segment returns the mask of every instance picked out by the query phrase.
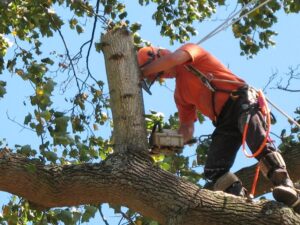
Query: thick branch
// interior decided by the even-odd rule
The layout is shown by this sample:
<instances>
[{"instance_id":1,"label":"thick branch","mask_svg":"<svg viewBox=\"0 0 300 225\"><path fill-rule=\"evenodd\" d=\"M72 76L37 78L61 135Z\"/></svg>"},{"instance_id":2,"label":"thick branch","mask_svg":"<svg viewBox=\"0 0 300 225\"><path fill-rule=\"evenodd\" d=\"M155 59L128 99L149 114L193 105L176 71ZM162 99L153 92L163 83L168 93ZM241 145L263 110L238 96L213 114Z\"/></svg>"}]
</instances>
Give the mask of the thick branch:
<instances>
[{"instance_id":1,"label":"thick branch","mask_svg":"<svg viewBox=\"0 0 300 225\"><path fill-rule=\"evenodd\" d=\"M220 192L210 192L177 177L154 166L146 155L127 152L126 154L120 153L110 156L105 162L98 164L88 164L61 166L45 166L37 160L30 160L16 154L5 153L0 156L0 189L21 196L38 205L49 207L67 206L83 204L97 204L105 202L124 205L158 221L162 224L209 225L233 224L238 225L246 224L253 225L274 224L272 225L300 224L300 216L288 208L278 203L268 201L248 202L247 200Z\"/></svg>"}]
</instances>

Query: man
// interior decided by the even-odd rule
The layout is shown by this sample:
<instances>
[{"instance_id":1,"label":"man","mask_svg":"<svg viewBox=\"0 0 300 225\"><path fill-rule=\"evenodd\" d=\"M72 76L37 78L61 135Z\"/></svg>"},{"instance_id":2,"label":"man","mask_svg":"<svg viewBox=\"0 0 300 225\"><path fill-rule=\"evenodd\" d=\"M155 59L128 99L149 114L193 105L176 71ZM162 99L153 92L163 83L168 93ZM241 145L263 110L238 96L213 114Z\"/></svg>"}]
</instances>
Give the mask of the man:
<instances>
[{"instance_id":1,"label":"man","mask_svg":"<svg viewBox=\"0 0 300 225\"><path fill-rule=\"evenodd\" d=\"M266 127L263 114L259 107L257 94L253 89L249 88L243 80L235 75L218 60L213 56L198 45L189 43L182 46L173 53L166 49L162 49L153 47L147 47L141 48L138 52L138 61L142 71L144 78L151 82L155 81L158 77L167 78L176 78L176 87L174 96L179 115L180 125L178 132L183 135L185 144L193 137L194 129L194 123L197 118L197 111L210 118L216 127L212 135L212 142L208 154L204 172L205 177L212 182L214 190L221 190L235 195L244 196L245 194L241 181L233 174L229 172L235 159L236 154L242 143L242 136L246 122L248 126L246 138L247 144L254 155L258 148L263 150L255 157L259 161L261 170L266 177L274 184L273 195L276 200L284 203L293 208L296 212L300 213L300 199L287 172L285 163L281 155L267 138ZM266 144L261 144L266 140Z\"/></svg>"}]
</instances>

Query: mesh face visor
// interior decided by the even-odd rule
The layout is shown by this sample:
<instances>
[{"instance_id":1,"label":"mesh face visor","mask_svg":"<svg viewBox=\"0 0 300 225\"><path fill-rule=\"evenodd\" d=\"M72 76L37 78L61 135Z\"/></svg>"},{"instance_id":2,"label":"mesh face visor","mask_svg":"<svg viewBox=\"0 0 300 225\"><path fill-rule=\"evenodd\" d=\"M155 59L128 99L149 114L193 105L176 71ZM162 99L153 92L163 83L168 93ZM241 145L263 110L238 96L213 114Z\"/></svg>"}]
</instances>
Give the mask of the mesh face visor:
<instances>
[{"instance_id":1,"label":"mesh face visor","mask_svg":"<svg viewBox=\"0 0 300 225\"><path fill-rule=\"evenodd\" d=\"M155 50L152 46L152 51L147 51L148 59L147 61L140 66L141 68L149 64L155 60L161 57L160 53L161 49L158 49L156 53L155 54ZM148 79L143 79L142 87L148 94L152 95L151 91L150 90L151 87L157 79L159 79L160 76L163 75L164 71L161 71L156 74L155 73L154 80L153 78L148 86L147 83L149 82L145 81Z\"/></svg>"}]
</instances>

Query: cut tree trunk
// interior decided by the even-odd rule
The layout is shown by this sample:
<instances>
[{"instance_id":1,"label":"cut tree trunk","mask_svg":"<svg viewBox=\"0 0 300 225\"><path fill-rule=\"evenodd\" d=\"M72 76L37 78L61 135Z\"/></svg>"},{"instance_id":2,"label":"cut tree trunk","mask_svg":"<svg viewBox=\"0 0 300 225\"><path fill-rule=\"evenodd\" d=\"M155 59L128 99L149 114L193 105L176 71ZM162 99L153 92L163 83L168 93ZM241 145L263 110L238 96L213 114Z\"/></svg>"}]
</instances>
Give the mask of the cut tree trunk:
<instances>
[{"instance_id":1,"label":"cut tree trunk","mask_svg":"<svg viewBox=\"0 0 300 225\"><path fill-rule=\"evenodd\" d=\"M114 150L118 152L121 151L125 151L129 148L144 151L148 148L144 112L144 107L142 95L142 91L140 87L140 81L141 73L138 67L136 56L136 50L133 43L131 34L125 29L115 31L112 31L102 36L101 41L103 47L102 48L104 54L110 94L110 104L112 112L114 125L113 134Z\"/></svg>"}]
</instances>

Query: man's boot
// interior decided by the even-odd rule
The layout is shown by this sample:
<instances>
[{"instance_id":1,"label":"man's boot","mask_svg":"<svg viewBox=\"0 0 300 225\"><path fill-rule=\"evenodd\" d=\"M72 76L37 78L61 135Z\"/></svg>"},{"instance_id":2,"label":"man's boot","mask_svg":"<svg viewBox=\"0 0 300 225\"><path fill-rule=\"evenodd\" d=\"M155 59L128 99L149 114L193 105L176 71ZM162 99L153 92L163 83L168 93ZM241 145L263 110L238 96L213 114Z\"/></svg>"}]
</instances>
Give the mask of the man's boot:
<instances>
[{"instance_id":1,"label":"man's boot","mask_svg":"<svg viewBox=\"0 0 300 225\"><path fill-rule=\"evenodd\" d=\"M246 197L247 193L247 191L242 185L242 183L236 175L230 172L227 172L219 178L216 181L213 187L213 190L216 191L223 191L227 193L232 194L237 196Z\"/></svg>"},{"instance_id":2,"label":"man's boot","mask_svg":"<svg viewBox=\"0 0 300 225\"><path fill-rule=\"evenodd\" d=\"M300 213L300 200L299 195L297 191L294 187L293 183L290 178L286 169L286 165L283 158L279 152L273 152L264 156L259 162L260 168L264 176L271 180L274 186L273 191L273 196L276 201L281 202L294 209L296 213Z\"/></svg>"}]
</instances>

